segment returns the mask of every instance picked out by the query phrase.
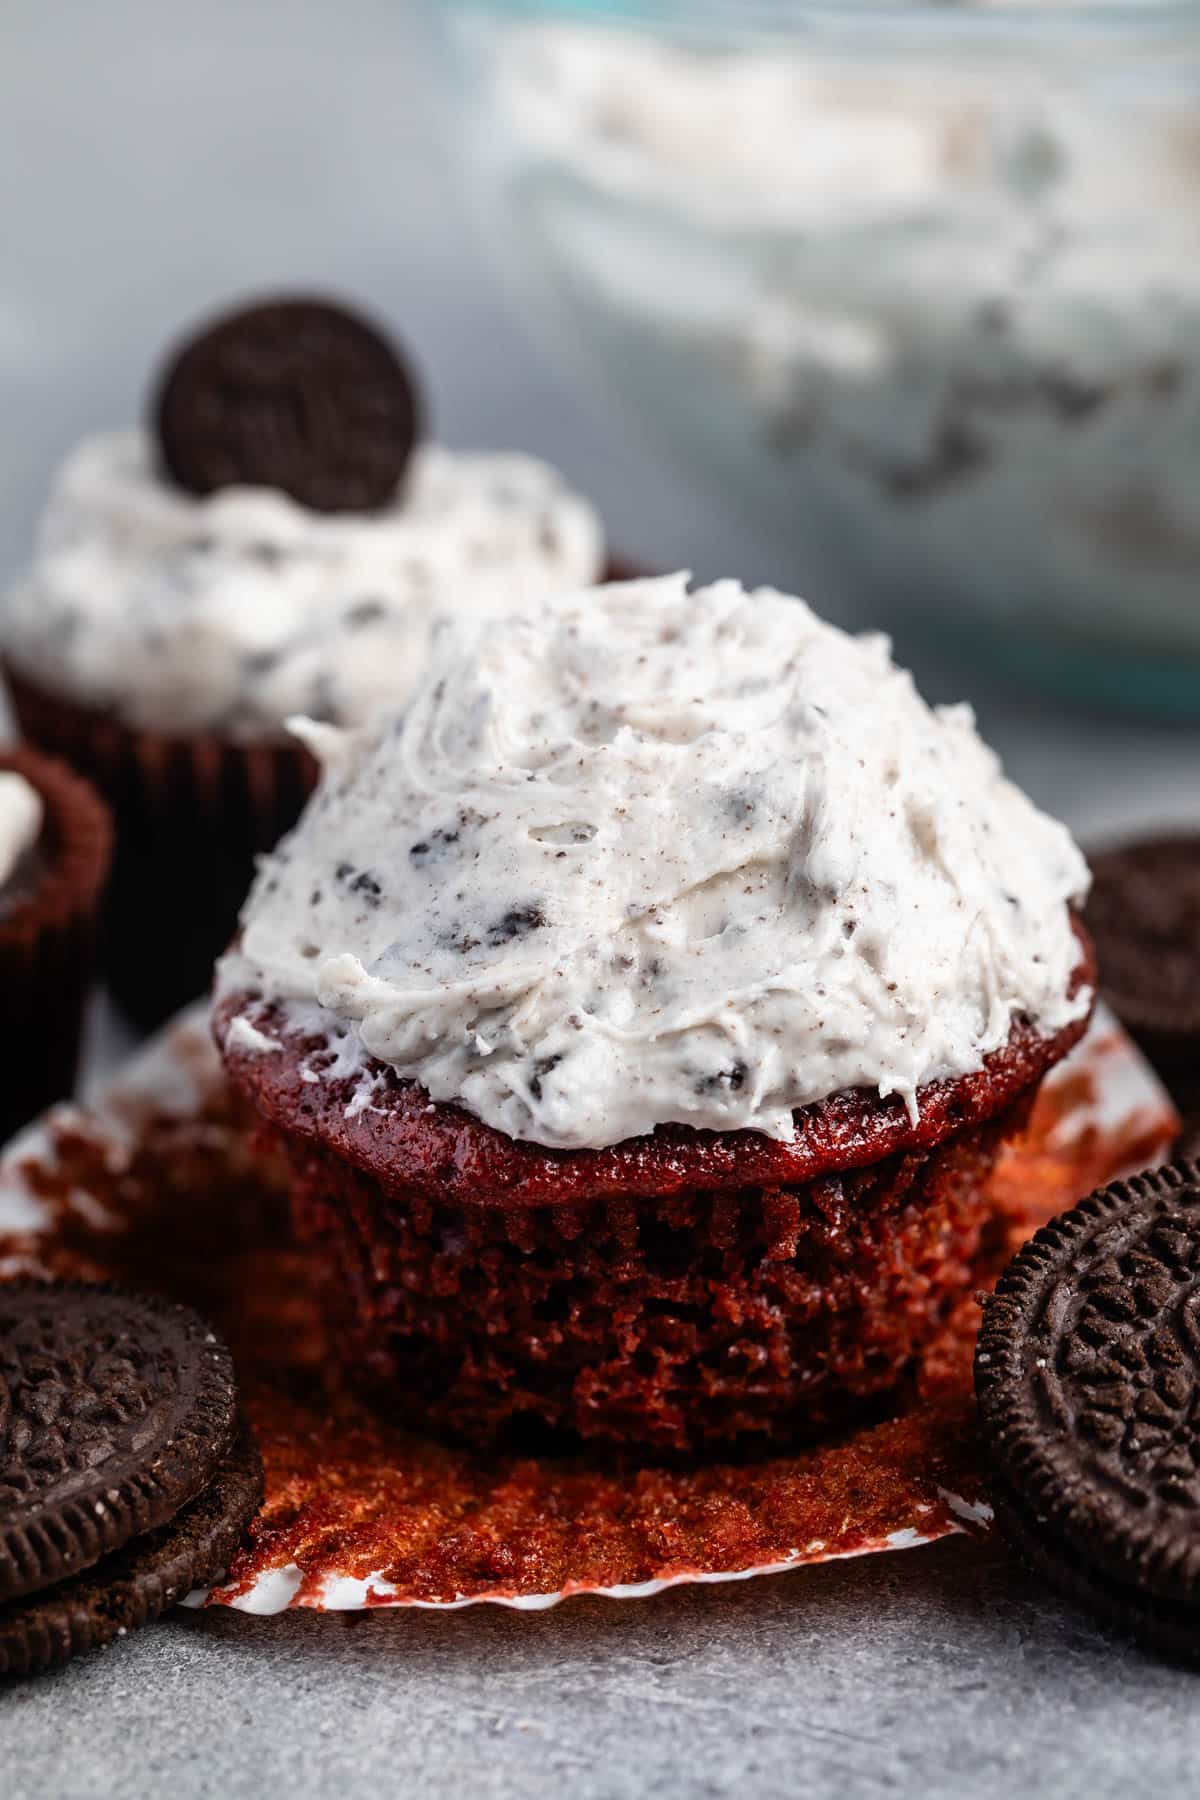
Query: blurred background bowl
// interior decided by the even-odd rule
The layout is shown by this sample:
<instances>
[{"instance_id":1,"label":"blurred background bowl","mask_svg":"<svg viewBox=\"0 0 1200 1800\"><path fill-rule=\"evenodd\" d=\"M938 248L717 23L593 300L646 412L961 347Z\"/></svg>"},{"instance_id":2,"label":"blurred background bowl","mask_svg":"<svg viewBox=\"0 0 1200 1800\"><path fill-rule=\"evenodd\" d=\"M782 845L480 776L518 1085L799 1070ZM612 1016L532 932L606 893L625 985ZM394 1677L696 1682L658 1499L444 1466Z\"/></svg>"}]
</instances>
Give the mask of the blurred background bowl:
<instances>
[{"instance_id":1,"label":"blurred background bowl","mask_svg":"<svg viewBox=\"0 0 1200 1800\"><path fill-rule=\"evenodd\" d=\"M789 1L445 0L441 7L458 142L466 146L498 256L543 330L700 479L729 518L764 535L781 578L845 621L887 624L908 644L965 650L973 661L1084 697L1200 713L1200 3L1109 5L801 5Z\"/></svg>"}]
</instances>

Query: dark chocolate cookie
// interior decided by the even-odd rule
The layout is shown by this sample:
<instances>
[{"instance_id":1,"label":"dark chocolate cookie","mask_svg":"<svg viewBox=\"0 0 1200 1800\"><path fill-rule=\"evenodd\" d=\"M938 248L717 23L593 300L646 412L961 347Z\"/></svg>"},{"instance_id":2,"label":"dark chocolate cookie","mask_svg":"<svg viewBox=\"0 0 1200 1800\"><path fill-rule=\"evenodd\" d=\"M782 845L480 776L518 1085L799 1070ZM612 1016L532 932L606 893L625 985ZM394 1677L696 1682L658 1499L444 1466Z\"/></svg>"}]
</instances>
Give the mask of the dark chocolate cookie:
<instances>
[{"instance_id":1,"label":"dark chocolate cookie","mask_svg":"<svg viewBox=\"0 0 1200 1800\"><path fill-rule=\"evenodd\" d=\"M1200 1167L1180 1163L1103 1189L1038 1232L1013 1260L986 1307L976 1355L976 1386L998 1524L1058 1587L1164 1648L1200 1654Z\"/></svg>"},{"instance_id":2,"label":"dark chocolate cookie","mask_svg":"<svg viewBox=\"0 0 1200 1800\"><path fill-rule=\"evenodd\" d=\"M225 1572L262 1500L262 1466L257 1447L244 1429L206 1488L169 1523L110 1554L91 1569L40 1594L0 1606L0 1675L28 1674L62 1664L78 1654L101 1647L150 1621L197 1587L210 1586Z\"/></svg>"},{"instance_id":3,"label":"dark chocolate cookie","mask_svg":"<svg viewBox=\"0 0 1200 1800\"><path fill-rule=\"evenodd\" d=\"M280 489L303 505L320 512L368 512L391 501L419 433L421 409L414 382L398 352L371 324L338 306L310 298L279 298L223 317L176 351L161 383L154 411L161 452L168 471L181 486L201 496L236 484Z\"/></svg>"},{"instance_id":4,"label":"dark chocolate cookie","mask_svg":"<svg viewBox=\"0 0 1200 1800\"><path fill-rule=\"evenodd\" d=\"M1200 1106L1200 836L1171 835L1134 843L1092 856L1093 886L1084 916L1096 946L1102 990L1114 1010L1154 1064L1182 1107Z\"/></svg>"},{"instance_id":5,"label":"dark chocolate cookie","mask_svg":"<svg viewBox=\"0 0 1200 1800\"><path fill-rule=\"evenodd\" d=\"M230 1354L198 1316L181 1306L102 1285L22 1283L0 1285L0 1601L10 1600L59 1582L170 1519L205 1487L231 1446L236 1428L235 1386Z\"/></svg>"}]
</instances>

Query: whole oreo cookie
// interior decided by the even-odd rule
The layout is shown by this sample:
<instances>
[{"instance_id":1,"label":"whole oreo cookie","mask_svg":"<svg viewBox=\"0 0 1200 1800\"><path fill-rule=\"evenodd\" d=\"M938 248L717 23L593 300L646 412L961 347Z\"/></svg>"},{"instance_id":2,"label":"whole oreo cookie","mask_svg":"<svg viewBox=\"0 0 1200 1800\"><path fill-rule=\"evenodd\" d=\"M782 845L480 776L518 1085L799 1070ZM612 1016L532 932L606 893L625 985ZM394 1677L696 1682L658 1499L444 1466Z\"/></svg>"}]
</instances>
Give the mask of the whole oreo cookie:
<instances>
[{"instance_id":1,"label":"whole oreo cookie","mask_svg":"<svg viewBox=\"0 0 1200 1800\"><path fill-rule=\"evenodd\" d=\"M154 1619L197 1587L208 1587L224 1573L262 1501L262 1464L256 1445L244 1429L207 1486L172 1521L104 1558L92 1568L41 1593L0 1606L0 1675L24 1675L57 1666L84 1652L100 1648Z\"/></svg>"},{"instance_id":2,"label":"whole oreo cookie","mask_svg":"<svg viewBox=\"0 0 1200 1800\"><path fill-rule=\"evenodd\" d=\"M202 497L235 484L279 489L306 507L322 512L365 512L391 501L419 433L421 410L414 383L398 353L372 325L342 307L311 298L278 298L226 316L177 350L163 378L154 410L160 447L167 469L181 486Z\"/></svg>"},{"instance_id":3,"label":"whole oreo cookie","mask_svg":"<svg viewBox=\"0 0 1200 1800\"><path fill-rule=\"evenodd\" d=\"M22 1282L0 1286L0 1602L9 1601L62 1581L166 1522L204 1489L231 1447L237 1424L235 1385L230 1355L199 1317L181 1306L104 1286Z\"/></svg>"},{"instance_id":4,"label":"whole oreo cookie","mask_svg":"<svg viewBox=\"0 0 1200 1800\"><path fill-rule=\"evenodd\" d=\"M1200 1166L1180 1164L1109 1186L1041 1230L1017 1255L986 1305L976 1356L976 1388L998 1524L1057 1587L1163 1649L1200 1655Z\"/></svg>"},{"instance_id":5,"label":"whole oreo cookie","mask_svg":"<svg viewBox=\"0 0 1200 1800\"><path fill-rule=\"evenodd\" d=\"M1085 918L1096 946L1102 988L1107 1000L1157 1068L1181 1107L1200 1107L1200 836L1170 835L1133 843L1091 857L1093 883Z\"/></svg>"}]
</instances>

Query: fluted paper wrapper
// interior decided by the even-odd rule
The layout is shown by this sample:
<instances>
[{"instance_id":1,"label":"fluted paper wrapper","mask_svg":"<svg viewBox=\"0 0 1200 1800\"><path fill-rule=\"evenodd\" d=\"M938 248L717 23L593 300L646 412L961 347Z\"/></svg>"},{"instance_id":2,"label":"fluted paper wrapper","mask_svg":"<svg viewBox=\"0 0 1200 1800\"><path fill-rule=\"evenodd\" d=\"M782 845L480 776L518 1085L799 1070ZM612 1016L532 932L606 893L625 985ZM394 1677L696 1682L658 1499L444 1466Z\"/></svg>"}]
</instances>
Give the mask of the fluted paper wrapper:
<instances>
[{"instance_id":1,"label":"fluted paper wrapper","mask_svg":"<svg viewBox=\"0 0 1200 1800\"><path fill-rule=\"evenodd\" d=\"M186 1003L209 992L214 962L232 938L258 855L271 849L296 822L317 777L313 759L298 742L243 744L213 735L176 736L133 728L99 712L50 695L9 672L9 686L22 734L34 745L85 772L106 799L115 821L116 845L102 947L105 977L121 1007L141 1026L156 1026Z\"/></svg>"}]
</instances>

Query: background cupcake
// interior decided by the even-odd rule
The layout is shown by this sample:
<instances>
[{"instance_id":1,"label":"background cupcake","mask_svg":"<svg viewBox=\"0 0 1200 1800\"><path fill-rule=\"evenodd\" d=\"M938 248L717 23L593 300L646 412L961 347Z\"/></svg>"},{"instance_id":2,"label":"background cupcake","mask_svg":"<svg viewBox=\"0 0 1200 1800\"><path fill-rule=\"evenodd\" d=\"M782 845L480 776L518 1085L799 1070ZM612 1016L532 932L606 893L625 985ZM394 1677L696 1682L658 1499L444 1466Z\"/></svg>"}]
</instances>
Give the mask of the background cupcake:
<instances>
[{"instance_id":1,"label":"background cupcake","mask_svg":"<svg viewBox=\"0 0 1200 1800\"><path fill-rule=\"evenodd\" d=\"M596 577L603 549L597 517L548 466L518 454L468 455L417 442L421 408L398 354L366 323L321 302L272 302L222 321L177 353L155 399L155 428L100 435L81 444L62 467L47 502L32 563L0 614L0 644L23 734L90 773L112 804L119 829L108 944L110 982L133 1016L148 1024L207 988L213 961L228 940L257 855L295 821L316 774L310 755L285 732L291 713L345 725L402 696L426 657L432 620L444 606L487 615ZM171 955L147 953L169 937Z\"/></svg>"},{"instance_id":2,"label":"background cupcake","mask_svg":"<svg viewBox=\"0 0 1200 1800\"><path fill-rule=\"evenodd\" d=\"M106 809L90 787L63 765L27 750L0 750L0 992L7 1046L0 1089L0 1144L47 1104L70 1095L76 1071L84 1003L93 968L96 922L111 850L111 829Z\"/></svg>"},{"instance_id":3,"label":"background cupcake","mask_svg":"<svg viewBox=\"0 0 1200 1800\"><path fill-rule=\"evenodd\" d=\"M897 1386L994 1251L986 1177L1003 1134L1019 1125L1043 1073L1082 1033L1091 1004L1091 958L1074 913L1088 876L1071 838L1006 781L964 708L928 710L879 638L852 639L820 622L802 603L725 583L693 593L682 577L597 589L484 629L458 620L405 707L363 731L315 736L327 773L299 828L263 866L218 984L217 1031L233 1081L272 1124L292 1162L297 1223L323 1264L348 1366L386 1386L393 1406L484 1438L530 1424L668 1448L828 1427Z\"/></svg>"}]
</instances>

